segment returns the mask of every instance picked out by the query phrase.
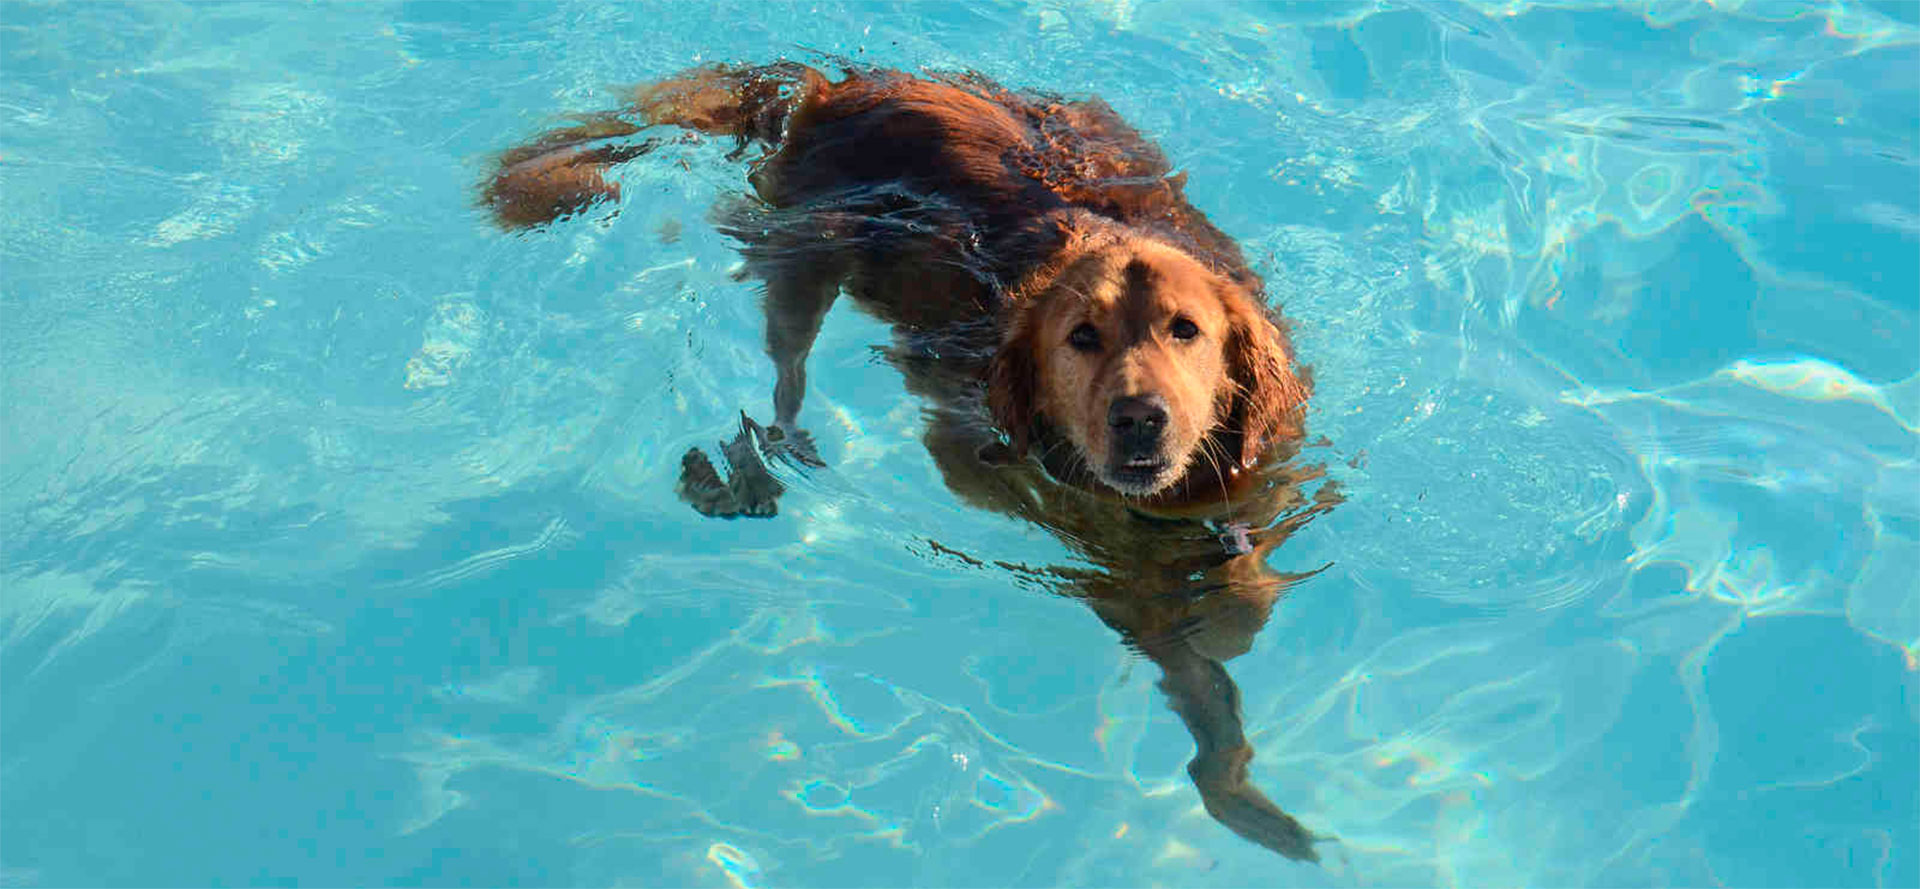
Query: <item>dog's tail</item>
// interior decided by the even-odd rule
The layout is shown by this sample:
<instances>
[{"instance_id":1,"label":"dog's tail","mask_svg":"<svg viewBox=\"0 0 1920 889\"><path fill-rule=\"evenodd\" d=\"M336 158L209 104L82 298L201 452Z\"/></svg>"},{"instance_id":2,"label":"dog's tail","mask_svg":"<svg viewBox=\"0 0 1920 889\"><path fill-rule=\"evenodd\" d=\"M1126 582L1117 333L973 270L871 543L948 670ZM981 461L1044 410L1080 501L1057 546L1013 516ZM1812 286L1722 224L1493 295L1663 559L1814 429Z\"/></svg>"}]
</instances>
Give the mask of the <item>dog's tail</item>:
<instances>
[{"instance_id":1,"label":"dog's tail","mask_svg":"<svg viewBox=\"0 0 1920 889\"><path fill-rule=\"evenodd\" d=\"M617 142L652 126L671 125L710 134L735 137L741 150L755 142L778 146L790 117L823 90L828 82L821 73L798 63L785 62L762 66L709 65L629 90L630 104L625 110L578 116L573 125L552 130L501 154L491 178L482 186L480 201L503 229L535 227L620 197L619 185L604 178L607 169L650 152L661 141Z\"/></svg>"}]
</instances>

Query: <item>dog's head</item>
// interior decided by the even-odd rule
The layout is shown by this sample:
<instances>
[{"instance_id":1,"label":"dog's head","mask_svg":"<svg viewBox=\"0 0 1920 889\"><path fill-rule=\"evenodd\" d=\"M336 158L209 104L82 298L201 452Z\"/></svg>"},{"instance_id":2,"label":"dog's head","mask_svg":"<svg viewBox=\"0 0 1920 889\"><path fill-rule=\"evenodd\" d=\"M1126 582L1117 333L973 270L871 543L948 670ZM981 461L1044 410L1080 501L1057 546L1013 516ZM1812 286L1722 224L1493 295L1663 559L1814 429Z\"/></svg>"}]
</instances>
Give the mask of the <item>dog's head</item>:
<instances>
[{"instance_id":1,"label":"dog's head","mask_svg":"<svg viewBox=\"0 0 1920 889\"><path fill-rule=\"evenodd\" d=\"M1162 493L1195 470L1210 469L1224 476L1256 460L1270 442L1298 432L1298 414L1308 387L1295 370L1286 340L1248 290L1173 246L1130 234L1080 238L1015 292L1011 322L989 372L988 400L996 423L1022 451L1037 419L1066 439L1099 482L1126 496L1144 497Z\"/></svg>"}]
</instances>

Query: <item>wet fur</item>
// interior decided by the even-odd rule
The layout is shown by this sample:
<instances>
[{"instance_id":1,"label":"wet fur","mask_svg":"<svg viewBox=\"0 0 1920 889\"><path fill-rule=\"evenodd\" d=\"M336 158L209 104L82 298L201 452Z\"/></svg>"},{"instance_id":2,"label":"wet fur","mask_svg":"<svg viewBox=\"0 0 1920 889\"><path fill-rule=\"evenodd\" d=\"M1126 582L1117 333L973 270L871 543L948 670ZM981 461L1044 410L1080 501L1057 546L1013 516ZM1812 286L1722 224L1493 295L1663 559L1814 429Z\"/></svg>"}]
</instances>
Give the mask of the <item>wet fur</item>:
<instances>
[{"instance_id":1,"label":"wet fur","mask_svg":"<svg viewBox=\"0 0 1920 889\"><path fill-rule=\"evenodd\" d=\"M503 228L536 227L620 198L609 168L654 150L667 126L735 139L737 157L758 150L748 177L756 197L719 210L716 223L740 242L746 275L766 284L766 344L776 372L771 424L742 415L740 433L722 449L728 478L697 448L684 457L679 494L702 513L724 517L774 515L782 490L760 461L763 455L819 466L811 439L799 425L806 361L823 317L842 292L896 329L889 358L927 407L925 442L949 487L973 505L1025 519L1053 531L1098 570L1005 566L1078 598L1163 669L1162 687L1197 743L1189 771L1209 813L1237 833L1293 859L1316 860L1313 835L1251 785L1237 689L1222 663L1248 649L1276 599L1299 577L1273 572L1265 559L1291 532L1340 499L1329 484L1309 500L1301 490L1319 474L1290 467L1310 386L1239 247L1191 206L1163 154L1099 100L1010 91L977 76L856 69L835 80L798 63L707 67L633 89L624 110L579 118L503 154L480 197ZM1164 427L1118 425L1114 411L1128 397L1164 405Z\"/></svg>"}]
</instances>

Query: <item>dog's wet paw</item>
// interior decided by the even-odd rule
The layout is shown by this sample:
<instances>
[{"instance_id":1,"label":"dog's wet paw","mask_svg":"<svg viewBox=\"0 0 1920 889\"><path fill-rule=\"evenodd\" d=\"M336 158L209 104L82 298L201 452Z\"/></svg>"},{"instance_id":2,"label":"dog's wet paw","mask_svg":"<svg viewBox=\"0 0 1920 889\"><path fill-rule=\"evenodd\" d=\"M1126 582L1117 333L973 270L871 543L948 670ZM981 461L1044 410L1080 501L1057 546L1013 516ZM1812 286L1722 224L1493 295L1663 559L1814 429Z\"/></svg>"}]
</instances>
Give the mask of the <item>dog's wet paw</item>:
<instances>
[{"instance_id":1,"label":"dog's wet paw","mask_svg":"<svg viewBox=\"0 0 1920 889\"><path fill-rule=\"evenodd\" d=\"M822 468L826 465L819 455L817 448L810 434L803 429L775 424L762 428L765 449L769 455L813 469Z\"/></svg>"},{"instance_id":2,"label":"dog's wet paw","mask_svg":"<svg viewBox=\"0 0 1920 889\"><path fill-rule=\"evenodd\" d=\"M1189 763L1188 770L1201 796L1206 811L1219 822L1241 836L1293 860L1312 862L1320 861L1315 842L1336 840L1334 837L1314 834L1272 802L1247 780L1247 762L1253 757L1251 748L1244 745L1237 748L1198 756Z\"/></svg>"},{"instance_id":3,"label":"dog's wet paw","mask_svg":"<svg viewBox=\"0 0 1920 889\"><path fill-rule=\"evenodd\" d=\"M731 517L737 513L733 495L705 453L693 447L682 457L682 471L675 490L678 496L700 513L712 517Z\"/></svg>"},{"instance_id":4,"label":"dog's wet paw","mask_svg":"<svg viewBox=\"0 0 1920 889\"><path fill-rule=\"evenodd\" d=\"M727 464L728 476L724 481L708 456L698 448L691 449L682 457L682 473L675 490L681 499L703 515L724 518L748 517L765 518L778 514L778 499L785 489L768 471L758 452L755 440L764 438L763 429L744 416L741 430L732 441L721 444L721 455Z\"/></svg>"},{"instance_id":5,"label":"dog's wet paw","mask_svg":"<svg viewBox=\"0 0 1920 889\"><path fill-rule=\"evenodd\" d=\"M756 439L764 439L764 431L743 414L741 431L729 442L722 446L722 454L728 465L730 478L729 483L739 514L754 517L770 517L777 514L777 499L785 491L780 482L770 474L755 447Z\"/></svg>"}]
</instances>

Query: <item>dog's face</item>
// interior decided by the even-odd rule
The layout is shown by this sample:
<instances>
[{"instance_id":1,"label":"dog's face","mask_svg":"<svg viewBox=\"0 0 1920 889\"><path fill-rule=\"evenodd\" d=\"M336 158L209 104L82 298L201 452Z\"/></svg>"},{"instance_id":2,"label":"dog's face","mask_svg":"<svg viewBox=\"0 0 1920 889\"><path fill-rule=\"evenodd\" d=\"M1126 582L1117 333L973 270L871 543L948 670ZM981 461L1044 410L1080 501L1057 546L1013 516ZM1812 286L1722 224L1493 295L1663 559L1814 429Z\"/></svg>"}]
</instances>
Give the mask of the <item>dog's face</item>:
<instances>
[{"instance_id":1,"label":"dog's face","mask_svg":"<svg viewBox=\"0 0 1920 889\"><path fill-rule=\"evenodd\" d=\"M1257 457L1262 447L1290 423L1306 389L1294 375L1284 341L1245 290L1177 249L1145 239L1120 239L1074 257L1021 302L990 376L989 398L997 422L1023 447L1025 431L1037 416L1067 439L1099 482L1125 495L1143 497L1161 493L1198 467L1210 466L1224 475Z\"/></svg>"}]
</instances>

